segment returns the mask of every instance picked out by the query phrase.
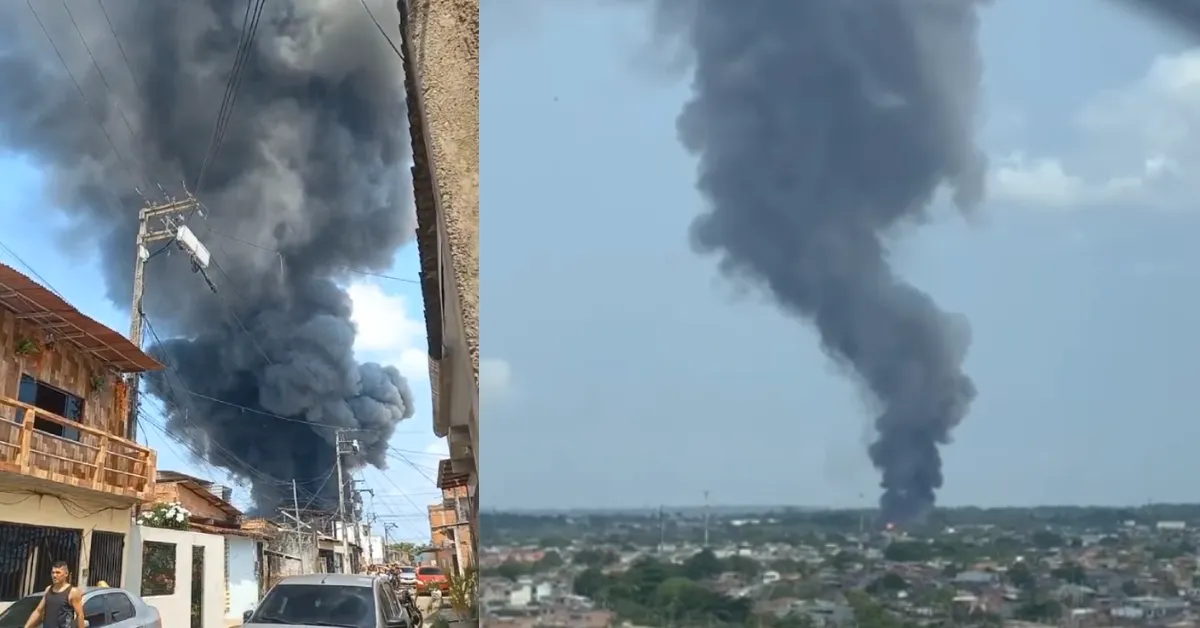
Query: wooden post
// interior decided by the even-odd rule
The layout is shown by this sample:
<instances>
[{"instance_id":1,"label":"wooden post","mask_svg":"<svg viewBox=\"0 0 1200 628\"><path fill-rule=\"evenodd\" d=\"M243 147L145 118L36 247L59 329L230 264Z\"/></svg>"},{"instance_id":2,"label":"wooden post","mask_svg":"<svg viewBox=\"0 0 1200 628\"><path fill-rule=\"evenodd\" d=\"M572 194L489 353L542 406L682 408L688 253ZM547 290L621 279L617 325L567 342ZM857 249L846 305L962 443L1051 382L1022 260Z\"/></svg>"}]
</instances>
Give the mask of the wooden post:
<instances>
[{"instance_id":1,"label":"wooden post","mask_svg":"<svg viewBox=\"0 0 1200 628\"><path fill-rule=\"evenodd\" d=\"M36 417L34 410L28 407L25 411L21 428L20 443L18 453L21 468L23 473L28 473L31 466L31 444L32 434Z\"/></svg>"},{"instance_id":2,"label":"wooden post","mask_svg":"<svg viewBox=\"0 0 1200 628\"><path fill-rule=\"evenodd\" d=\"M93 470L92 487L99 490L103 485L107 460L109 440L108 434L102 436L99 448L94 463Z\"/></svg>"}]
</instances>

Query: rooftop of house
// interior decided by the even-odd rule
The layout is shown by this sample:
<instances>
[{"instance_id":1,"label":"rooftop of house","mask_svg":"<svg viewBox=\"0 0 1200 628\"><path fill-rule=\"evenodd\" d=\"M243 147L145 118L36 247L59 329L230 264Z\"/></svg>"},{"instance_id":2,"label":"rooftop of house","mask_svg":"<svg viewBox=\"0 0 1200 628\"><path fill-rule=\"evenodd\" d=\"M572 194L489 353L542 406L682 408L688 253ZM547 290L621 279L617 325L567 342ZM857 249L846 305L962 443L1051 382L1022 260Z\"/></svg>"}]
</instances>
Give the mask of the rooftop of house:
<instances>
[{"instance_id":1,"label":"rooftop of house","mask_svg":"<svg viewBox=\"0 0 1200 628\"><path fill-rule=\"evenodd\" d=\"M0 263L0 309L7 310L46 333L45 341L72 345L121 373L135 373L161 370L164 366L148 355L123 335L84 314L53 291L13 268Z\"/></svg>"},{"instance_id":2,"label":"rooftop of house","mask_svg":"<svg viewBox=\"0 0 1200 628\"><path fill-rule=\"evenodd\" d=\"M173 484L185 487L235 521L242 516L242 512L220 496L213 493L210 489L214 486L213 482L169 470L158 471L156 482L159 487Z\"/></svg>"},{"instance_id":3,"label":"rooftop of house","mask_svg":"<svg viewBox=\"0 0 1200 628\"><path fill-rule=\"evenodd\" d=\"M443 490L469 486L469 474L465 473L454 473L453 468L452 461L448 459L439 460L437 478L437 487Z\"/></svg>"}]
</instances>

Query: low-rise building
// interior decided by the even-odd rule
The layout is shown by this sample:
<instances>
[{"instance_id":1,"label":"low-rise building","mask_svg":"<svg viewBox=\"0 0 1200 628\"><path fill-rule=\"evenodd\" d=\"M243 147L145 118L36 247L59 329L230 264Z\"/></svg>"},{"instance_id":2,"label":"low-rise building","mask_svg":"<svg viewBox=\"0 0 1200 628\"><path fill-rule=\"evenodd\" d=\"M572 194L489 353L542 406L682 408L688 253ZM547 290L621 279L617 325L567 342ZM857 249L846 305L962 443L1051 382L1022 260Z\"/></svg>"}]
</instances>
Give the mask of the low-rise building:
<instances>
[{"instance_id":1,"label":"low-rise building","mask_svg":"<svg viewBox=\"0 0 1200 628\"><path fill-rule=\"evenodd\" d=\"M134 508L154 497L157 456L153 450L125 438L129 404L125 375L157 370L163 367L122 335L79 311L57 294L9 266L0 264L0 505L0 544L8 553L7 564L22 566L0 570L0 611L20 597L46 588L52 563L61 560L69 563L79 584L120 583L127 574L126 551Z\"/></svg>"},{"instance_id":2,"label":"low-rise building","mask_svg":"<svg viewBox=\"0 0 1200 628\"><path fill-rule=\"evenodd\" d=\"M460 574L468 567L476 565L477 550L471 520L469 474L454 471L451 460L443 460L439 463L437 483L442 492L442 501L429 507L431 543L436 553L436 559L439 566Z\"/></svg>"}]
</instances>

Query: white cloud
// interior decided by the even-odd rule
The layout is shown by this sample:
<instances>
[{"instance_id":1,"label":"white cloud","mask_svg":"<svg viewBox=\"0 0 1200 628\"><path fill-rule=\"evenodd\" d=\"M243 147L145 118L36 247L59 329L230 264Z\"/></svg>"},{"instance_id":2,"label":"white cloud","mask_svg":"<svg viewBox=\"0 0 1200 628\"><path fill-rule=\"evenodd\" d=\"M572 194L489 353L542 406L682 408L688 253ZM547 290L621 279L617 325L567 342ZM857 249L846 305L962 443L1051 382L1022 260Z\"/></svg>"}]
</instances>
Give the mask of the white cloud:
<instances>
[{"instance_id":1,"label":"white cloud","mask_svg":"<svg viewBox=\"0 0 1200 628\"><path fill-rule=\"evenodd\" d=\"M1200 49L1158 57L1142 79L1099 95L1080 109L1075 120L1076 144L1061 156L1028 157L1018 152L996 161L989 178L991 199L1040 208L1063 209L1102 205L1166 209L1193 208L1200 187L1194 174L1200 170Z\"/></svg>"},{"instance_id":2,"label":"white cloud","mask_svg":"<svg viewBox=\"0 0 1200 628\"><path fill-rule=\"evenodd\" d=\"M436 456L440 459L449 457L449 449L447 439L443 438L439 438L431 443L424 449L425 453L432 456Z\"/></svg>"},{"instance_id":3,"label":"white cloud","mask_svg":"<svg viewBox=\"0 0 1200 628\"><path fill-rule=\"evenodd\" d=\"M507 361L495 358L482 358L480 362L480 392L482 396L501 397L510 394L513 389L513 381L511 367Z\"/></svg>"},{"instance_id":4,"label":"white cloud","mask_svg":"<svg viewBox=\"0 0 1200 628\"><path fill-rule=\"evenodd\" d=\"M412 306L404 296L387 293L376 284L369 282L355 282L347 288L354 305L353 320L357 327L356 352L363 358L396 366L411 383L427 381L429 376L427 346L425 327L419 306Z\"/></svg>"}]
</instances>

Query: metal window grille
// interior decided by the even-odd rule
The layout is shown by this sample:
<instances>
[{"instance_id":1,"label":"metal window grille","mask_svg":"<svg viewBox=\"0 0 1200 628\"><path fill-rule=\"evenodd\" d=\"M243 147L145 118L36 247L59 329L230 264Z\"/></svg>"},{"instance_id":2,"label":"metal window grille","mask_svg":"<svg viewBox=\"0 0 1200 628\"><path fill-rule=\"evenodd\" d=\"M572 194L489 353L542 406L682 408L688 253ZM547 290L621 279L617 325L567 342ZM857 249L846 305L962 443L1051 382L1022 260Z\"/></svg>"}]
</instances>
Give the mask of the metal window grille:
<instances>
[{"instance_id":1,"label":"metal window grille","mask_svg":"<svg viewBox=\"0 0 1200 628\"><path fill-rule=\"evenodd\" d=\"M50 571L56 561L65 561L74 573L78 571L82 541L82 530L8 523L0 523L0 602L12 602L49 586L51 581Z\"/></svg>"},{"instance_id":2,"label":"metal window grille","mask_svg":"<svg viewBox=\"0 0 1200 628\"><path fill-rule=\"evenodd\" d=\"M113 587L118 587L122 586L123 562L125 551L125 535L120 533L100 531L94 531L91 535L91 548L88 564L88 586L96 586L102 581Z\"/></svg>"}]
</instances>

